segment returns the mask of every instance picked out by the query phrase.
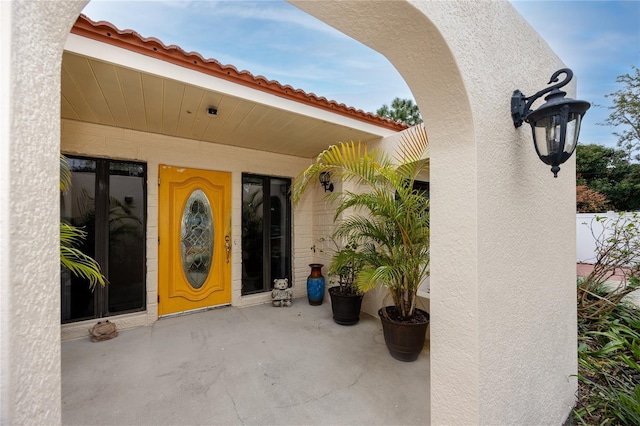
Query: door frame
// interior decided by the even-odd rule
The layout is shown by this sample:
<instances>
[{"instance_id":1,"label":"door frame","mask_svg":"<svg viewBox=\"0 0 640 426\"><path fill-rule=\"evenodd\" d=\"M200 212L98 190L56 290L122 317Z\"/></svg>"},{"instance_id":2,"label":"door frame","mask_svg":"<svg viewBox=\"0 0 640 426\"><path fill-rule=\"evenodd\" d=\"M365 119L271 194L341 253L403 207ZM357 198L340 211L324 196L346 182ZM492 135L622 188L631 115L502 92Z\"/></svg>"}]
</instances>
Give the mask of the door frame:
<instances>
[{"instance_id":1,"label":"door frame","mask_svg":"<svg viewBox=\"0 0 640 426\"><path fill-rule=\"evenodd\" d=\"M158 317L163 317L208 309L232 304L232 228L231 224L232 204L232 172L180 167L159 163L158 221ZM203 286L197 289L192 286L185 285L188 281L184 272L180 239L182 218L188 199L185 193L192 194L197 188L204 191L210 204L213 223L214 246L209 274ZM222 285L218 290L212 286L213 273L220 273ZM222 205L213 205L211 196L216 194ZM182 289L174 281L177 276L184 280L180 282ZM185 179L176 179L177 174L183 175ZM186 309L175 307L182 304ZM174 195L182 198L173 200ZM221 268L214 272L215 267ZM230 238L225 242L225 236Z\"/></svg>"}]
</instances>

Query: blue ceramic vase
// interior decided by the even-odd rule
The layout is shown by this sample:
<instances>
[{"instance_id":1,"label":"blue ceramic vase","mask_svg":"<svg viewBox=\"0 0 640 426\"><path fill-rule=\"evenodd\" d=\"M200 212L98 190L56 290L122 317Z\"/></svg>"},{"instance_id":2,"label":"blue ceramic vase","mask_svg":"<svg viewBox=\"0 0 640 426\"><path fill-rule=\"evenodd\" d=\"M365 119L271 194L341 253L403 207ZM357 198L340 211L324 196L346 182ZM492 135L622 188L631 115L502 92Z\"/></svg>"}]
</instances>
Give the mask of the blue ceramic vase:
<instances>
[{"instance_id":1,"label":"blue ceramic vase","mask_svg":"<svg viewBox=\"0 0 640 426\"><path fill-rule=\"evenodd\" d=\"M311 305L321 305L323 301L325 292L325 280L320 269L325 265L321 264L314 263L309 265L311 268L311 273L307 279L307 291L309 303Z\"/></svg>"}]
</instances>

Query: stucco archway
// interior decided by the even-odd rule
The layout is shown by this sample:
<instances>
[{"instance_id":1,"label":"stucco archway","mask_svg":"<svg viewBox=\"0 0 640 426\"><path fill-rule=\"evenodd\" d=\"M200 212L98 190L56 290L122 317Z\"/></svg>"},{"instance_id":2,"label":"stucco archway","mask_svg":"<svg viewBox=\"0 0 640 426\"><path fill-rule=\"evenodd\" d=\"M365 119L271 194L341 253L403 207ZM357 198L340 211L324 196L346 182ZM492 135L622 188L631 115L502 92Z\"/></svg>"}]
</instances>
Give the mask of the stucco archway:
<instances>
[{"instance_id":1,"label":"stucco archway","mask_svg":"<svg viewBox=\"0 0 640 426\"><path fill-rule=\"evenodd\" d=\"M507 2L291 2L385 55L403 75L425 115L432 145L432 294L431 389L432 423L560 423L570 410L576 385L574 289L574 178L571 163L555 181L535 157L525 129L514 131L508 112L510 92L517 88L532 94L562 63ZM1 274L2 422L52 424L60 422L60 367L57 232L58 175L60 62L65 37L86 1L0 3L2 44L0 99L3 119L1 168L0 185L0 233L9 236L0 244ZM555 253L553 264L548 262L548 253Z\"/></svg>"},{"instance_id":2,"label":"stucco archway","mask_svg":"<svg viewBox=\"0 0 640 426\"><path fill-rule=\"evenodd\" d=\"M549 181L547 167L541 167L526 132L515 132L508 112L511 92L519 87L526 93L535 92L554 70L563 66L556 56L507 2L338 2L312 2L289 0L293 4L387 56L408 83L425 118L431 144L431 251L431 420L433 424L504 423L508 424L555 423L563 421L573 403L575 385L575 315L573 250L574 175L568 166L564 182ZM559 321L561 333L550 337L538 322L540 311L552 322ZM562 253L551 265L543 253ZM555 396L547 398L539 390L543 388ZM535 355L521 348L542 351ZM532 210L540 208L539 215L532 217Z\"/></svg>"}]
</instances>

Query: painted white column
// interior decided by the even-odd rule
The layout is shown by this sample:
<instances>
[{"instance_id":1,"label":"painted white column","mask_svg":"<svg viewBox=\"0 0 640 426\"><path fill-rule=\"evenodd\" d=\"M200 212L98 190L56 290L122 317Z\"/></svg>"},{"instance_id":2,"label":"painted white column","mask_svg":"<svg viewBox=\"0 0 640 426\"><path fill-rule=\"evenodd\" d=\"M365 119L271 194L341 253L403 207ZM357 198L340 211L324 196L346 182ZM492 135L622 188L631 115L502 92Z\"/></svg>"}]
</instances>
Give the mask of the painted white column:
<instances>
[{"instance_id":1,"label":"painted white column","mask_svg":"<svg viewBox=\"0 0 640 426\"><path fill-rule=\"evenodd\" d=\"M63 45L73 23L86 2L82 1L34 2L4 2L0 3L1 66L2 82L0 88L1 121L0 190L0 233L2 237L0 247L0 289L1 403L1 424L59 424L61 420L59 229L59 162L60 118L60 69Z\"/></svg>"},{"instance_id":2,"label":"painted white column","mask_svg":"<svg viewBox=\"0 0 640 426\"><path fill-rule=\"evenodd\" d=\"M0 235L4 236L0 240L0 424L8 423L10 386L9 374L10 370L9 355L9 323L10 313L9 308L10 280L11 274L9 268L10 263L9 258L10 242L8 236L10 232L10 210L9 206L10 196L9 150L10 124L10 75L11 17L11 5L7 2L0 2Z\"/></svg>"},{"instance_id":3,"label":"painted white column","mask_svg":"<svg viewBox=\"0 0 640 426\"><path fill-rule=\"evenodd\" d=\"M510 115L510 96L516 88L529 95L544 87L552 73L564 65L508 2L345 1L341 2L289 0L293 4L387 56L409 84L424 117L431 144L432 273L431 278L431 424L558 424L565 420L573 404L576 387L575 240L575 172L574 159L563 166L557 180L535 154L528 127L514 128ZM567 91L571 97L576 86L569 86Z\"/></svg>"}]
</instances>

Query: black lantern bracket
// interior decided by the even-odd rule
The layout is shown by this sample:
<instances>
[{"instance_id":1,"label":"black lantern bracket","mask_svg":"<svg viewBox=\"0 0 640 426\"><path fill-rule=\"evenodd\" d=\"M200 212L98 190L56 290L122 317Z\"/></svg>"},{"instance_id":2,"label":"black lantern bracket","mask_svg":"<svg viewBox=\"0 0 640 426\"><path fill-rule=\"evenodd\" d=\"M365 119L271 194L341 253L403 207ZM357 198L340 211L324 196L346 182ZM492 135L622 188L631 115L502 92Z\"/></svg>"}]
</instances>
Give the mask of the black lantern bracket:
<instances>
[{"instance_id":1,"label":"black lantern bracket","mask_svg":"<svg viewBox=\"0 0 640 426\"><path fill-rule=\"evenodd\" d=\"M323 187L325 192L330 191L328 192L333 192L334 188L334 184L330 182L331 177L329 172L327 171L320 173L319 180Z\"/></svg>"},{"instance_id":2,"label":"black lantern bracket","mask_svg":"<svg viewBox=\"0 0 640 426\"><path fill-rule=\"evenodd\" d=\"M559 90L572 80L573 72L567 67L554 72L547 84L554 84L528 97L519 90L514 91L511 100L511 114L515 128L519 127L525 122L531 124L534 146L541 161L551 166L551 172L557 177L560 167L573 153L577 145L581 121L585 113L590 107L589 102L566 98L566 92ZM544 95L545 102L535 110L531 110L532 104ZM560 81L560 75L564 74L564 79Z\"/></svg>"},{"instance_id":3,"label":"black lantern bracket","mask_svg":"<svg viewBox=\"0 0 640 426\"><path fill-rule=\"evenodd\" d=\"M515 127L517 128L521 126L525 121L528 122L528 118L533 111L531 109L532 104L541 97L550 92L546 99L548 100L554 97L563 97L567 94L559 89L569 83L573 77L573 71L567 68L563 68L554 73L547 84L557 83L542 90L527 98L520 90L514 90L511 101L511 113ZM565 73L565 80L558 82L560 74Z\"/></svg>"}]
</instances>

